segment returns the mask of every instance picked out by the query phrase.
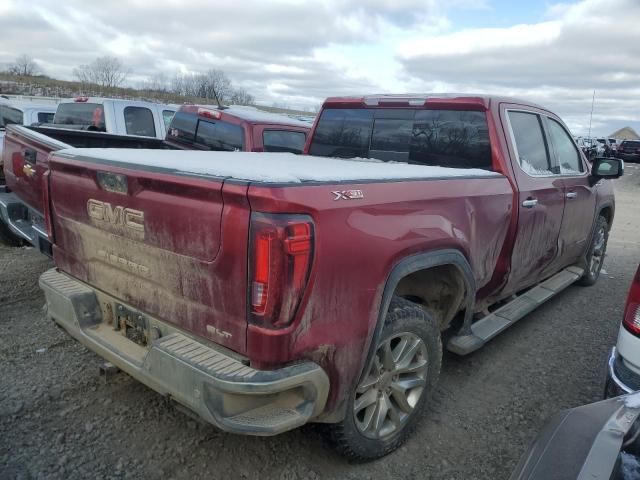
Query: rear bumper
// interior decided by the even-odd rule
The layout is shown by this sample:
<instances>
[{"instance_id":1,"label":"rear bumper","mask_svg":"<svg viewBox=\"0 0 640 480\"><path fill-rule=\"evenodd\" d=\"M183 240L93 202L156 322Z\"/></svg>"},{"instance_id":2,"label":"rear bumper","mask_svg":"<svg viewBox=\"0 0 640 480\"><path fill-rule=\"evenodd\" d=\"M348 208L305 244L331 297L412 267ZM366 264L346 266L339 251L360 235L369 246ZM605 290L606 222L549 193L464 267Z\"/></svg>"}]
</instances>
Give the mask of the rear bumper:
<instances>
[{"instance_id":1,"label":"rear bumper","mask_svg":"<svg viewBox=\"0 0 640 480\"><path fill-rule=\"evenodd\" d=\"M616 347L613 347L609 357L607 369L607 378L605 386L605 398L609 398L634 392L640 389L640 376L625 365L624 361L617 351Z\"/></svg>"},{"instance_id":2,"label":"rear bumper","mask_svg":"<svg viewBox=\"0 0 640 480\"><path fill-rule=\"evenodd\" d=\"M7 192L6 186L0 186L0 221L6 225L13 234L34 246L38 247L41 252L50 256L51 246L43 225L45 221L40 214L27 206L12 192Z\"/></svg>"},{"instance_id":3,"label":"rear bumper","mask_svg":"<svg viewBox=\"0 0 640 480\"><path fill-rule=\"evenodd\" d=\"M323 411L329 391L329 381L325 372L314 362L303 362L276 370L265 371L252 368L232 353L195 339L155 319L146 320L148 328L160 336L147 347L140 346L124 336L103 320L104 312L103 307L110 297L52 268L40 277L40 285L46 296L49 317L84 345L157 392L171 398L223 430L241 434L260 435L274 435L297 427L311 420ZM128 314L134 311L126 307Z\"/></svg>"}]
</instances>

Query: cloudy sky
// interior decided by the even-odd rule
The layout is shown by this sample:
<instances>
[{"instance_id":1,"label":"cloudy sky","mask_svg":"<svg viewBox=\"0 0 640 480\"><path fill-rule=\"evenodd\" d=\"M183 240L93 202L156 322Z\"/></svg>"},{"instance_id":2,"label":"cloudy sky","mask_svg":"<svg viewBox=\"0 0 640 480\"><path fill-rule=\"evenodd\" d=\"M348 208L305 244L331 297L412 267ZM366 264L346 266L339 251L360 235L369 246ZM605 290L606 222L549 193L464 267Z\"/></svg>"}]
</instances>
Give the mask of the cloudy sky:
<instances>
[{"instance_id":1,"label":"cloudy sky","mask_svg":"<svg viewBox=\"0 0 640 480\"><path fill-rule=\"evenodd\" d=\"M627 124L640 131L640 0L585 0L562 3L542 0L257 0L138 0L122 1L54 0L0 0L0 64L11 62L18 54L25 53L34 57L47 75L71 80L73 68L104 54L119 56L132 70L129 82L134 85L161 72L170 78L177 72L195 72L213 68L223 69L237 84L252 93L260 103L305 108L318 106L326 96L390 92L482 92L512 95L536 101L559 113L577 135L588 132L592 93L596 91L592 132L603 136Z\"/></svg>"}]
</instances>

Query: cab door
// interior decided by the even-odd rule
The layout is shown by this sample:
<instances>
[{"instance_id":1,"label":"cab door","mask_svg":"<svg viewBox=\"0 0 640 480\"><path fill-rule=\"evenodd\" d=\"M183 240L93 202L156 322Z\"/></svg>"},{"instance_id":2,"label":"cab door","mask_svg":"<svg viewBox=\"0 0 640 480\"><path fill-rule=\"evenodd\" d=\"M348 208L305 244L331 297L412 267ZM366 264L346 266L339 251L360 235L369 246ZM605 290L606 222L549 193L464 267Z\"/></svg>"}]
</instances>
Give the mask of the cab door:
<instances>
[{"instance_id":1,"label":"cab door","mask_svg":"<svg viewBox=\"0 0 640 480\"><path fill-rule=\"evenodd\" d=\"M589 182L589 172L584 159L577 147L573 138L561 122L550 116L545 118L550 144L552 145L559 174L562 180L565 202L564 214L558 242L561 267L576 263L585 251L589 243L595 215L597 188L599 184L592 186Z\"/></svg>"},{"instance_id":2,"label":"cab door","mask_svg":"<svg viewBox=\"0 0 640 480\"><path fill-rule=\"evenodd\" d=\"M524 109L520 106L505 107L500 111L508 141L511 161L518 190L518 213L517 231L511 258L511 270L504 293L513 293L530 286L544 279L557 261L559 252L558 240L561 229L564 210L564 189L562 178L554 174L552 152L545 133L542 113L534 109Z\"/></svg>"}]
</instances>

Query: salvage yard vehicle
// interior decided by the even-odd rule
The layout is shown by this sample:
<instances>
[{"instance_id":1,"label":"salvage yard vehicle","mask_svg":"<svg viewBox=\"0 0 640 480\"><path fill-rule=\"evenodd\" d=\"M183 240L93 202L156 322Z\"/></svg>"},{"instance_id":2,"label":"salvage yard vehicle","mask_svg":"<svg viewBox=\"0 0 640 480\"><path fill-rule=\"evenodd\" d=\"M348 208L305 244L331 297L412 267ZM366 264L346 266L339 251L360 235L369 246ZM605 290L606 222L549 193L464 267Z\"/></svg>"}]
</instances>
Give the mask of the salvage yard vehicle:
<instances>
[{"instance_id":1,"label":"salvage yard vehicle","mask_svg":"<svg viewBox=\"0 0 640 480\"><path fill-rule=\"evenodd\" d=\"M51 244L42 225L47 205L43 205L42 182L48 171L48 156L53 151L73 147L220 150L261 151L286 151L301 154L311 125L286 116L264 112L255 108L234 106L221 109L204 106L187 105L182 107L174 118L173 111L169 130L166 141L139 136L109 134L98 131L72 130L48 126L38 128L10 127L6 143L6 187L0 185L0 240L11 245L18 245L26 242L38 247L45 255L51 255ZM62 119L71 114L67 109L66 104L76 108L74 103L68 102L61 105ZM94 105L82 102L81 106ZM111 105L104 100L101 105Z\"/></svg>"},{"instance_id":2,"label":"salvage yard vehicle","mask_svg":"<svg viewBox=\"0 0 640 480\"><path fill-rule=\"evenodd\" d=\"M607 398L640 390L640 267L639 265L631 285L628 295L616 346L612 348L608 363L608 373L605 388L605 397Z\"/></svg>"},{"instance_id":3,"label":"salvage yard vehicle","mask_svg":"<svg viewBox=\"0 0 640 480\"><path fill-rule=\"evenodd\" d=\"M408 438L437 383L444 347L457 354L469 354L571 284L593 285L598 279L615 208L611 180L623 174L623 162L613 158L598 158L589 166L560 118L542 107L503 97L427 95L330 98L325 102L304 148L309 155L162 150L66 149L51 153L43 194L48 200L44 222L56 267L40 276L50 318L92 351L171 400L226 431L252 435L275 435L311 422L323 422L339 452L356 459L373 459L390 453Z\"/></svg>"},{"instance_id":4,"label":"salvage yard vehicle","mask_svg":"<svg viewBox=\"0 0 640 480\"><path fill-rule=\"evenodd\" d=\"M184 105L176 114L171 123L166 140L168 144L176 147L202 150L270 152L281 152L302 153L311 124L282 115L266 112L247 106L214 107L203 105Z\"/></svg>"},{"instance_id":5,"label":"salvage yard vehicle","mask_svg":"<svg viewBox=\"0 0 640 480\"><path fill-rule=\"evenodd\" d=\"M171 121L176 110L175 106L148 102L130 100L95 97L76 97L72 99L64 100L59 104L52 122L54 126L124 135L131 135L164 139L168 126Z\"/></svg>"},{"instance_id":6,"label":"salvage yard vehicle","mask_svg":"<svg viewBox=\"0 0 640 480\"><path fill-rule=\"evenodd\" d=\"M161 148L169 148L163 141L153 138L108 134L100 132L72 130L49 127L32 127L9 125L4 140L3 159L4 184L0 185L0 239L3 243L11 245L21 245L26 242L39 248L42 253L51 256L51 246L43 225L44 215L43 181L48 171L48 156L52 151L74 147L107 148L111 147L156 149Z\"/></svg>"},{"instance_id":7,"label":"salvage yard vehicle","mask_svg":"<svg viewBox=\"0 0 640 480\"><path fill-rule=\"evenodd\" d=\"M627 161L638 162L640 161L640 140L625 140L621 142L616 151L616 156L619 158Z\"/></svg>"},{"instance_id":8,"label":"salvage yard vehicle","mask_svg":"<svg viewBox=\"0 0 640 480\"><path fill-rule=\"evenodd\" d=\"M640 394L639 393L586 405L560 412L551 419L530 446L511 475L509 480L611 480L637 480L640 476Z\"/></svg>"},{"instance_id":9,"label":"salvage yard vehicle","mask_svg":"<svg viewBox=\"0 0 640 480\"><path fill-rule=\"evenodd\" d=\"M2 166L2 145L6 127L11 124L24 125L30 125L36 123L44 123L51 122L55 113L57 106L51 103L47 104L39 104L33 101L23 102L0 99L0 183L3 179Z\"/></svg>"}]
</instances>

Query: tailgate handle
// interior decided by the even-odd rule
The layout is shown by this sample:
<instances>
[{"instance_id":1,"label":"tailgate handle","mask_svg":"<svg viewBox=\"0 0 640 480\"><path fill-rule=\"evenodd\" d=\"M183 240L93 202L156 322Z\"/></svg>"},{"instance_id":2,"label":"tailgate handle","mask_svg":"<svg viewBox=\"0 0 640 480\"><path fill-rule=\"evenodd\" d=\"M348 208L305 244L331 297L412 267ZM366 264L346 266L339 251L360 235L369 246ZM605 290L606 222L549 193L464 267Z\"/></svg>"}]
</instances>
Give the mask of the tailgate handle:
<instances>
[{"instance_id":1,"label":"tailgate handle","mask_svg":"<svg viewBox=\"0 0 640 480\"><path fill-rule=\"evenodd\" d=\"M24 154L24 158L25 162L33 164L36 164L37 154L36 150L28 148L29 149L25 149Z\"/></svg>"}]
</instances>

